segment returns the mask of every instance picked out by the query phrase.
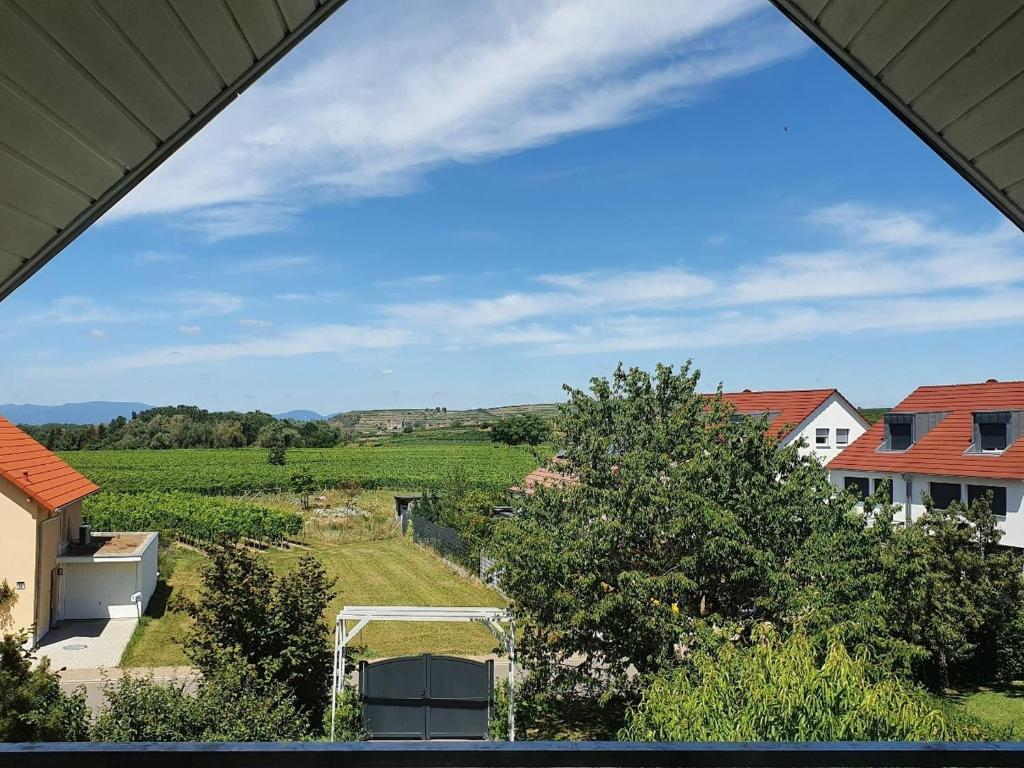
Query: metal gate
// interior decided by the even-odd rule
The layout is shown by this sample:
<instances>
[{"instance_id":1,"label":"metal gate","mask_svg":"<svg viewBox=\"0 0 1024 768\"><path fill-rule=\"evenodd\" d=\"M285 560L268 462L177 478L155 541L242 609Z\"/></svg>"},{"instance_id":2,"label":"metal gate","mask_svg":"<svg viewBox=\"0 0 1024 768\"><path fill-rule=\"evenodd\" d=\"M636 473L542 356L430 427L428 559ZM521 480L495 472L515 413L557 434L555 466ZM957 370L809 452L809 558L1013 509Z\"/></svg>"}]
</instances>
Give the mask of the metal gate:
<instances>
[{"instance_id":1,"label":"metal gate","mask_svg":"<svg viewBox=\"0 0 1024 768\"><path fill-rule=\"evenodd\" d=\"M468 659L427 655L390 659L371 663L364 661L360 663L359 686L362 703L363 726L374 739L487 739L489 734L489 722L493 698L493 661L479 662Z\"/></svg>"}]
</instances>

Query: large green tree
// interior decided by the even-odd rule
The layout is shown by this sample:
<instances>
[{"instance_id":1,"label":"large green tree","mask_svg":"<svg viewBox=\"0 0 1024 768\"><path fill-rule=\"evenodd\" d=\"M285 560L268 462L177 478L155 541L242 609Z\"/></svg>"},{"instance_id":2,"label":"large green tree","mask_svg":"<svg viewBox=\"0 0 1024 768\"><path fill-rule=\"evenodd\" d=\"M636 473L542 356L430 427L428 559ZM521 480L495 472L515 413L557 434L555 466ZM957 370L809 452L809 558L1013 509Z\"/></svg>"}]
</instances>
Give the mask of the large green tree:
<instances>
[{"instance_id":1,"label":"large green tree","mask_svg":"<svg viewBox=\"0 0 1024 768\"><path fill-rule=\"evenodd\" d=\"M551 428L549 423L536 414L527 413L505 417L494 423L490 431L490 436L493 441L511 445L526 445L535 446L549 439L551 435Z\"/></svg>"},{"instance_id":2,"label":"large green tree","mask_svg":"<svg viewBox=\"0 0 1024 768\"><path fill-rule=\"evenodd\" d=\"M334 585L317 559L311 555L303 555L293 570L277 577L263 559L243 548L226 546L215 549L206 569L197 602L182 604L195 621L184 641L186 652L204 675L220 674L226 660L231 664L238 658L263 679L284 685L294 696L295 705L309 723L319 726L329 701L332 654L324 613L333 595Z\"/></svg>"},{"instance_id":3,"label":"large green tree","mask_svg":"<svg viewBox=\"0 0 1024 768\"><path fill-rule=\"evenodd\" d=\"M580 481L570 488L536 493L526 501L522 515L503 523L494 537L503 584L526 628L522 651L534 668L560 674L570 656L580 677L604 680L605 690L627 690L632 684L631 668L644 676L671 661L695 622L786 618L801 585L795 564L808 540L823 528L836 525L848 511L830 505L832 492L821 466L769 436L765 420L737 417L722 397L698 394L699 372L659 365L653 376L637 369L616 369L611 379L593 378L589 392L568 388L569 401L561 407L559 425L565 436L566 469Z\"/></svg>"}]
</instances>

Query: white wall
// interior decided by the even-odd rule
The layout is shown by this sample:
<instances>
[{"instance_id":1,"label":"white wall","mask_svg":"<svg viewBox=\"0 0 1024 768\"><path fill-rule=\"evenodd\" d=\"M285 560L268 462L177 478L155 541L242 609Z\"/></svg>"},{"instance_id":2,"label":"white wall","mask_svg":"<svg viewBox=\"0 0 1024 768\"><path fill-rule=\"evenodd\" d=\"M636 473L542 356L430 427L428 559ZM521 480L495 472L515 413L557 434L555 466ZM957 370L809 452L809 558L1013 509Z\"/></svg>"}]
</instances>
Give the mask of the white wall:
<instances>
[{"instance_id":1,"label":"white wall","mask_svg":"<svg viewBox=\"0 0 1024 768\"><path fill-rule=\"evenodd\" d=\"M817 409L784 441L783 445L788 445L803 437L807 447L800 448L801 455L816 455L822 463L826 464L866 431L865 424L858 414L838 395L833 395ZM816 430L820 428L829 430L829 442L827 447L816 447ZM849 429L849 441L842 446L836 444L836 429Z\"/></svg>"},{"instance_id":2,"label":"white wall","mask_svg":"<svg viewBox=\"0 0 1024 768\"><path fill-rule=\"evenodd\" d=\"M142 594L141 609L144 612L156 588L158 571L158 560L159 542L158 535L154 535L147 547L138 566L139 570L138 576L139 584L139 590Z\"/></svg>"},{"instance_id":3,"label":"white wall","mask_svg":"<svg viewBox=\"0 0 1024 768\"><path fill-rule=\"evenodd\" d=\"M132 595L141 592L141 610L145 610L155 590L157 578L158 536L153 534L139 560L102 559L95 561L63 562L62 598L63 608L62 619L71 620L106 618L128 618L137 617L140 611L139 604L132 602Z\"/></svg>"},{"instance_id":4,"label":"white wall","mask_svg":"<svg viewBox=\"0 0 1024 768\"><path fill-rule=\"evenodd\" d=\"M72 562L63 564L63 620L74 620L108 618L130 618L139 614L130 597L137 591L136 581L138 562L109 560L95 562Z\"/></svg>"},{"instance_id":5,"label":"white wall","mask_svg":"<svg viewBox=\"0 0 1024 768\"><path fill-rule=\"evenodd\" d=\"M1008 546L1024 548L1024 481L1015 481L960 477L934 476L915 474L908 475L835 469L830 471L830 479L833 485L839 488L845 487L845 477L867 477L873 480L892 477L893 483L893 503L902 505L905 513L907 502L907 480L910 480L911 520L915 520L926 511L921 496L929 491L930 483L935 482L958 483L962 485L962 499L967 502L967 485L1002 486L1007 488L1007 514L1001 518L1000 527L1004 533L1001 543ZM898 516L897 520L906 520L905 516Z\"/></svg>"}]
</instances>

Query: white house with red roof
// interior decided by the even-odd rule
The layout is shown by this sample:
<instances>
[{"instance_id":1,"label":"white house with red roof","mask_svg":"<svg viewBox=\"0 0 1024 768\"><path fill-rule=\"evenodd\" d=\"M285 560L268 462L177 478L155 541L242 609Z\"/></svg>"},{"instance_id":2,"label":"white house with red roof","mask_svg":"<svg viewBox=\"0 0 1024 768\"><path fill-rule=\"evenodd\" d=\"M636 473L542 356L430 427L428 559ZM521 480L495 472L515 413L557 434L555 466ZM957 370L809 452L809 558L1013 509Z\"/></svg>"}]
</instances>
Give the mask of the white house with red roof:
<instances>
[{"instance_id":1,"label":"white house with red roof","mask_svg":"<svg viewBox=\"0 0 1024 768\"><path fill-rule=\"evenodd\" d=\"M991 491L994 511L1000 516L1005 545L1024 548L1024 382L1000 382L993 379L984 383L920 387L888 413L828 466L833 484L865 494L873 493L883 480L891 480L893 502L903 505L909 521L924 513L923 495L928 494L941 509L956 499L967 504Z\"/></svg>"},{"instance_id":2,"label":"white house with red roof","mask_svg":"<svg viewBox=\"0 0 1024 768\"><path fill-rule=\"evenodd\" d=\"M13 599L0 607L0 633L28 629L35 644L60 620L139 617L156 588L158 542L156 533L134 533L92 534L82 527L82 500L100 488L4 418L0 417L0 578L13 592Z\"/></svg>"},{"instance_id":3,"label":"white house with red roof","mask_svg":"<svg viewBox=\"0 0 1024 768\"><path fill-rule=\"evenodd\" d=\"M769 433L777 436L783 447L804 439L804 446L799 451L804 455L815 455L823 464L827 464L866 432L869 425L860 413L838 390L834 389L759 391L746 390L736 393L723 393L723 399L733 405L737 414L757 418L766 417L769 421Z\"/></svg>"}]
</instances>

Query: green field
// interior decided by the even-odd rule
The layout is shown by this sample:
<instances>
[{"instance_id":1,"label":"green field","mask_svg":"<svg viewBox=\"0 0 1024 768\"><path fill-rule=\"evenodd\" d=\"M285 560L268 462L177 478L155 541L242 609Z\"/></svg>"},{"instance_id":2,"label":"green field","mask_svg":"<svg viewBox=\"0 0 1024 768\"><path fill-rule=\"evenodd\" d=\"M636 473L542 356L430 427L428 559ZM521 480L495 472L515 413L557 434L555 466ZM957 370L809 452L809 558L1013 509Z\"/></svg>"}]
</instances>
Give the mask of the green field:
<instances>
[{"instance_id":1,"label":"green field","mask_svg":"<svg viewBox=\"0 0 1024 768\"><path fill-rule=\"evenodd\" d=\"M330 624L343 605L366 604L444 606L497 606L503 604L501 595L474 580L460 576L450 570L432 553L404 538L392 538L341 545L320 543L307 550L271 551L264 554L276 569L288 569L305 551L312 551L337 580L338 595L327 612ZM122 661L123 667L175 666L188 664L180 642L191 620L183 613L166 610L167 599L173 594L195 597L201 584L200 572L206 556L173 544L163 557L170 574L156 594ZM467 624L373 623L361 633L356 644L365 646L365 653L372 658L430 652L469 655L488 654L496 648L493 636L481 626Z\"/></svg>"},{"instance_id":2,"label":"green field","mask_svg":"<svg viewBox=\"0 0 1024 768\"><path fill-rule=\"evenodd\" d=\"M974 688L947 692L947 698L962 708L969 714L998 728L1013 728L1011 737L1019 739L1024 733L1024 682L1018 681L1011 683L980 686Z\"/></svg>"},{"instance_id":3,"label":"green field","mask_svg":"<svg viewBox=\"0 0 1024 768\"><path fill-rule=\"evenodd\" d=\"M488 443L450 444L349 446L327 449L290 449L285 466L269 465L265 449L215 449L77 451L61 453L63 459L107 491L125 493L183 491L211 495L237 495L251 490L289 487L292 475L298 472L307 472L323 487L338 487L352 483L364 488L417 489L435 487L456 468L461 468L476 488L503 489L515 484L539 464L535 452L527 448L512 448Z\"/></svg>"}]
</instances>

